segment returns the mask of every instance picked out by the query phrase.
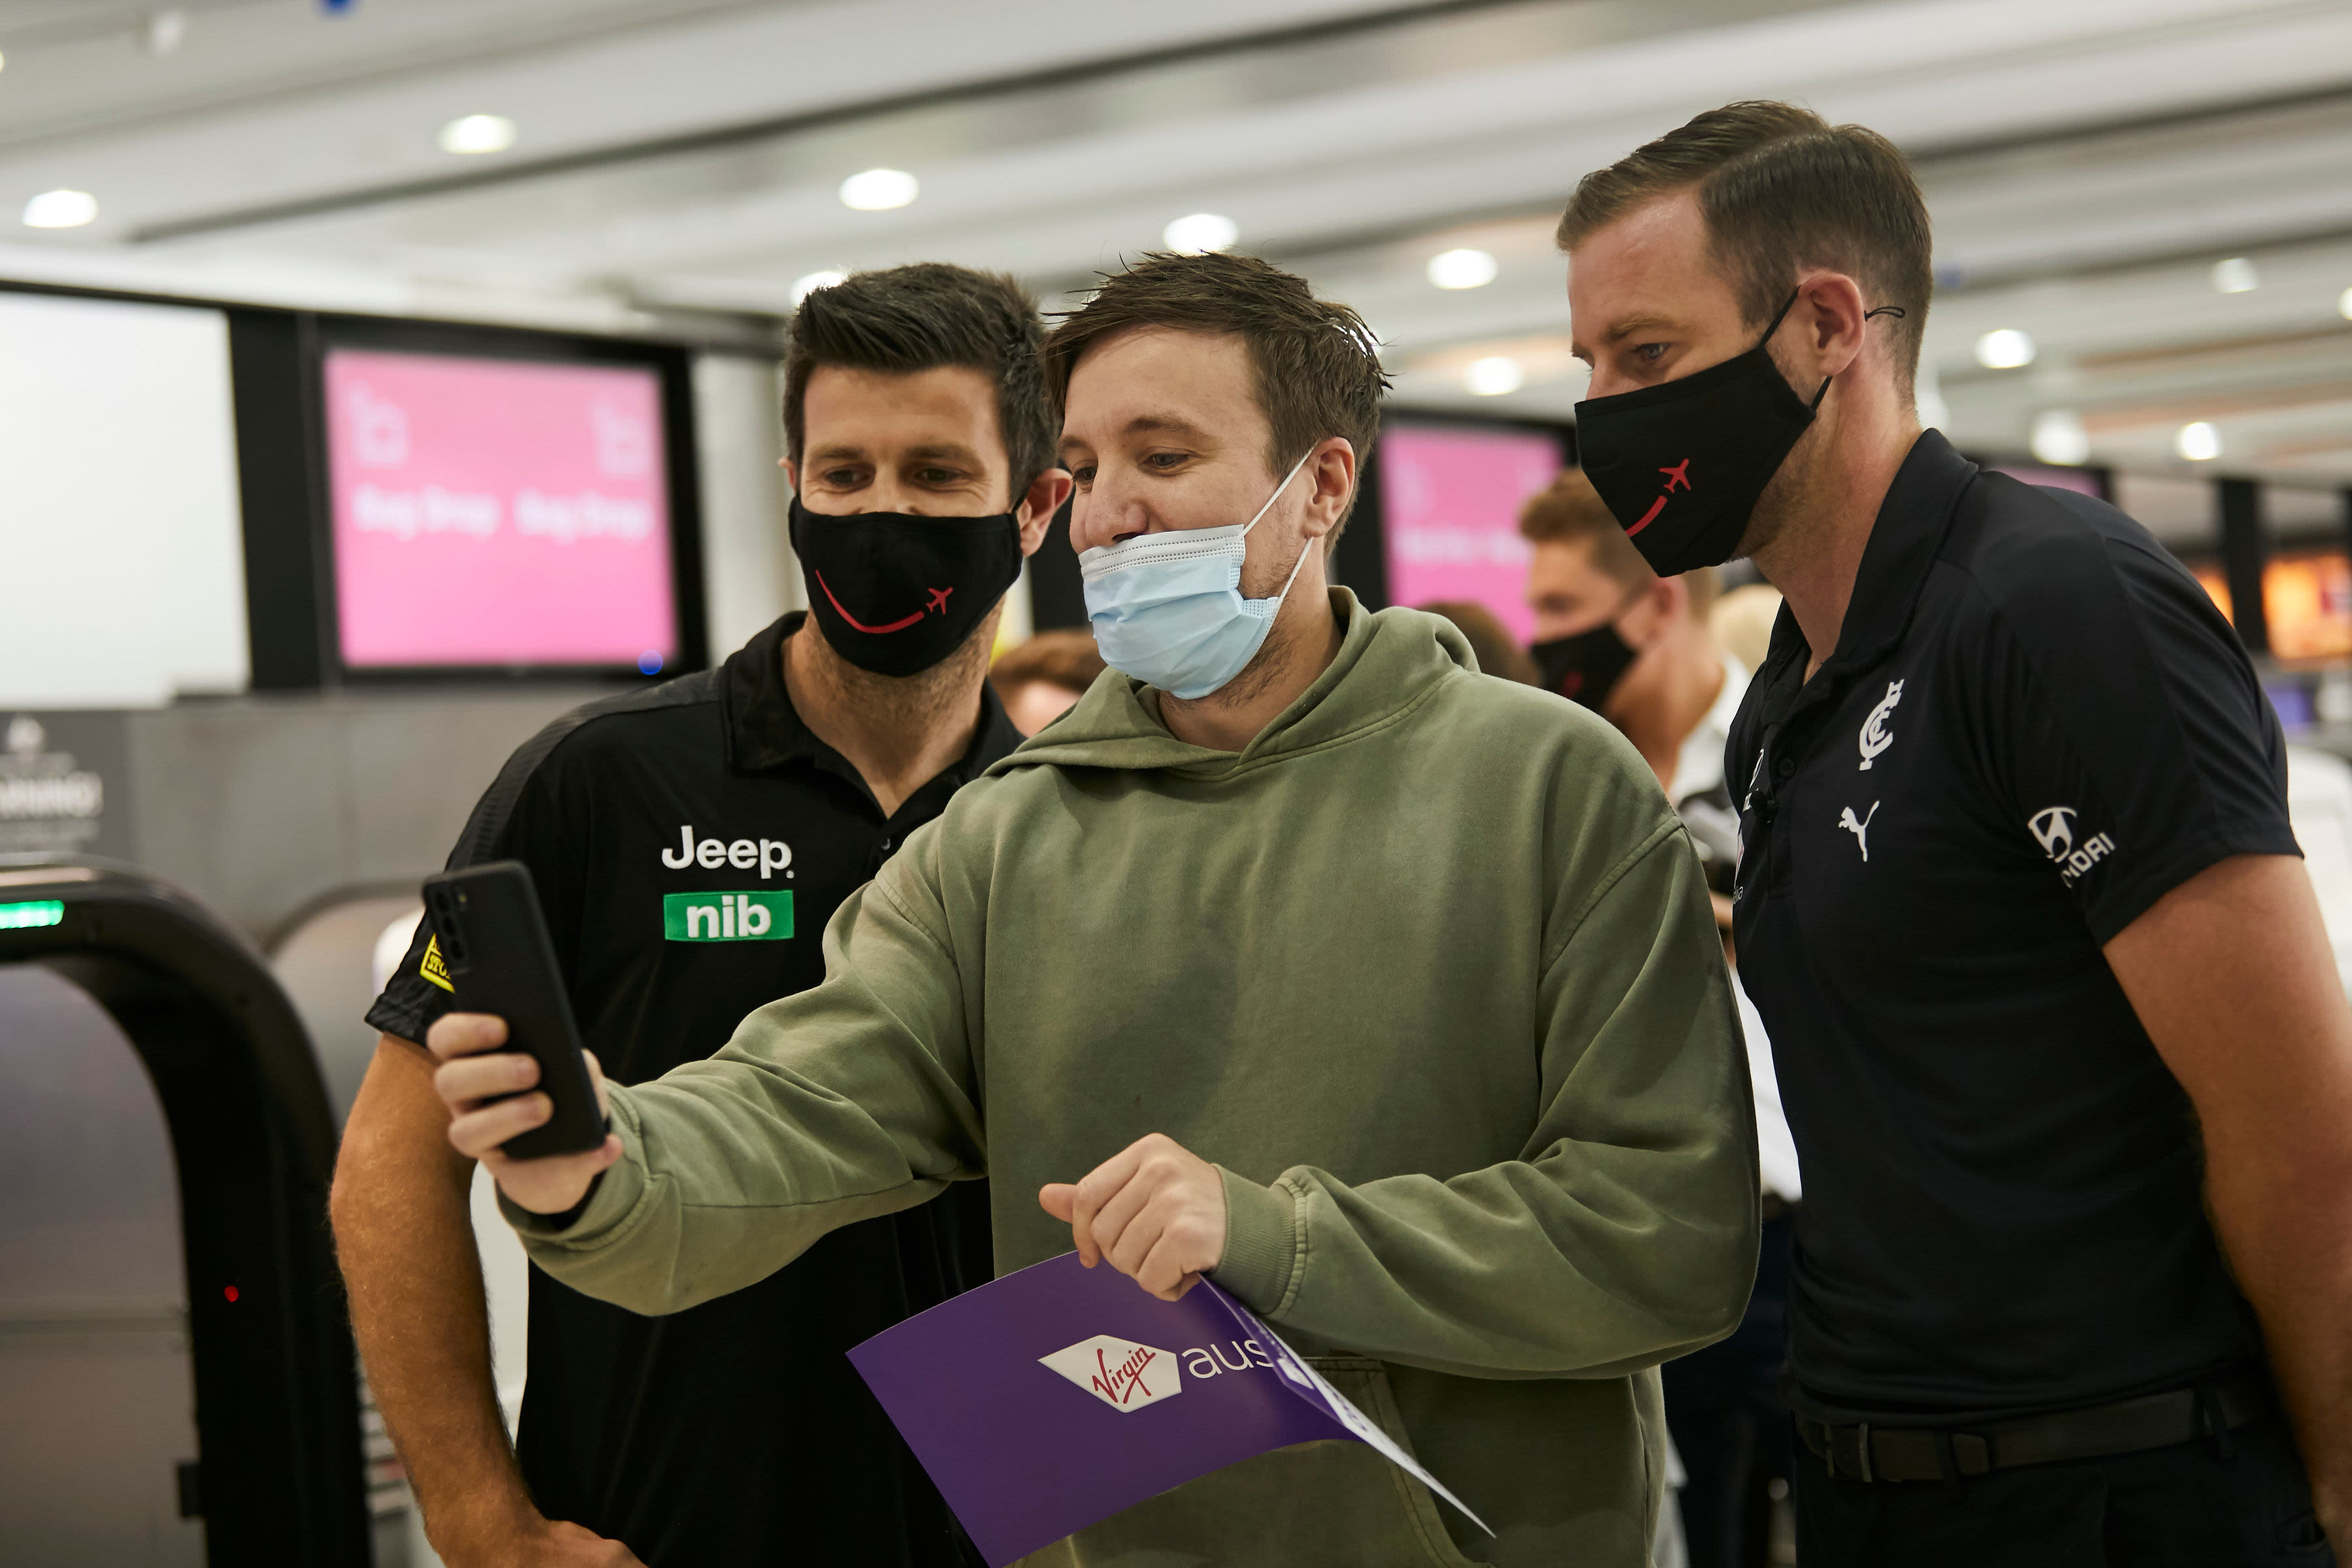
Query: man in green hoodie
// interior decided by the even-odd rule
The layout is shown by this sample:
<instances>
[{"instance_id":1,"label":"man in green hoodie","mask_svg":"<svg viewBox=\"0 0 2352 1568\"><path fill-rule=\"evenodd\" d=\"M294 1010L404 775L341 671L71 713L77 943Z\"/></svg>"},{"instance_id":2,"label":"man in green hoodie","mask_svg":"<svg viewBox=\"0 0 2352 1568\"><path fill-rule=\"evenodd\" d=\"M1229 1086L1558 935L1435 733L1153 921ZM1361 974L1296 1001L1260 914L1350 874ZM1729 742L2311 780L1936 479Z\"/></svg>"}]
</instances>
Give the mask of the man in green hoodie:
<instances>
[{"instance_id":1,"label":"man in green hoodie","mask_svg":"<svg viewBox=\"0 0 2352 1568\"><path fill-rule=\"evenodd\" d=\"M1000 1273L1077 1247L1170 1297L1206 1274L1261 1314L1496 1528L1482 1537L1361 1444L1316 1443L1249 1459L1125 1511L1037 1555L1042 1563L1637 1564L1645 1561L1664 1471L1656 1363L1724 1335L1738 1321L1756 1257L1757 1169L1744 1059L1699 862L1643 761L1612 729L1553 696L1479 675L1458 632L1414 611L1368 612L1324 572L1374 435L1384 377L1361 321L1261 261L1158 256L1113 279L1049 341L1090 611L1110 671L1065 716L964 790L829 925L824 984L754 1013L716 1058L608 1094L614 1135L591 1154L515 1162L496 1146L547 1115L529 1058L495 1054L497 1021L453 1015L432 1030L455 1145L489 1165L536 1262L574 1288L645 1313L670 1312L761 1279L837 1225L904 1208L986 1174Z\"/></svg>"}]
</instances>

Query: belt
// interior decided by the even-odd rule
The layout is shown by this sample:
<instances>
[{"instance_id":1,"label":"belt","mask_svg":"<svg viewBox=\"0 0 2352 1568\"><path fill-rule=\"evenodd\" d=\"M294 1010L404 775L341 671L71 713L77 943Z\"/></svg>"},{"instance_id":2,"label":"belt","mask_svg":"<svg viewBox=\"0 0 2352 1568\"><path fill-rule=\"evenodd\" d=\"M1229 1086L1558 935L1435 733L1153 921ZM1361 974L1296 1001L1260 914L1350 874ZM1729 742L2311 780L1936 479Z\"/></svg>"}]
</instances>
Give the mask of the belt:
<instances>
[{"instance_id":1,"label":"belt","mask_svg":"<svg viewBox=\"0 0 2352 1568\"><path fill-rule=\"evenodd\" d=\"M2265 1377L2242 1371L2205 1384L2095 1407L1986 1424L1968 1430L1826 1424L1800 1416L1795 1425L1808 1450L1823 1460L1833 1477L1867 1482L1949 1480L2023 1466L2114 1456L2181 1444L2210 1435L2226 1443L2226 1434L2269 1412L2274 1398Z\"/></svg>"}]
</instances>

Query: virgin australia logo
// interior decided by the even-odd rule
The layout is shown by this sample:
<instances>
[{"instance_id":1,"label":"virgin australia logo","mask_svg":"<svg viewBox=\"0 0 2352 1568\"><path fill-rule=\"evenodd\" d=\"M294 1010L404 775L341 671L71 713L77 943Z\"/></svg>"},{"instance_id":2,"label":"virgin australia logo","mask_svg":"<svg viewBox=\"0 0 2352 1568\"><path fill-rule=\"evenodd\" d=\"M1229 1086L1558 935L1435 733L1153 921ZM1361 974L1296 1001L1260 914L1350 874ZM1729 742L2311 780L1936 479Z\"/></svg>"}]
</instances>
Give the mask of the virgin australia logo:
<instances>
[{"instance_id":1,"label":"virgin australia logo","mask_svg":"<svg viewBox=\"0 0 2352 1568\"><path fill-rule=\"evenodd\" d=\"M1122 1413L1136 1410L1181 1392L1182 1382L1177 1357L1168 1352L1111 1336L1098 1335L1040 1358L1041 1363Z\"/></svg>"}]
</instances>

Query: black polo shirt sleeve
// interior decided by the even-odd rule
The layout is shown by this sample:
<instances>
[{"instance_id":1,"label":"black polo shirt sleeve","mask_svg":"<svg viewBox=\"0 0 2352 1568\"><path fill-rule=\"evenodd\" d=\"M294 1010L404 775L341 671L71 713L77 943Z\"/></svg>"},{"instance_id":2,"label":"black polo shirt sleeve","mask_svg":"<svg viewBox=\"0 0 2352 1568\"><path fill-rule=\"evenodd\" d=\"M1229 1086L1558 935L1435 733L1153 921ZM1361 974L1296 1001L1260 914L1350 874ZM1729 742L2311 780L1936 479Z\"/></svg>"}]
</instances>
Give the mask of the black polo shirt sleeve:
<instances>
[{"instance_id":1,"label":"black polo shirt sleeve","mask_svg":"<svg viewBox=\"0 0 2352 1568\"><path fill-rule=\"evenodd\" d=\"M2165 894L2218 861L2240 854L2299 854L2285 808L2285 742L2277 719L2236 636L2198 582L2111 508L2091 499L1986 474L1979 482L2011 490L1999 503L2035 513L2048 525L2005 528L1974 557L1978 634L1956 640L1979 666L1959 687L1976 693L1978 746L1989 799L2005 812L2022 851L2041 857L2074 901L2096 942L2105 944Z\"/></svg>"},{"instance_id":2,"label":"black polo shirt sleeve","mask_svg":"<svg viewBox=\"0 0 2352 1568\"><path fill-rule=\"evenodd\" d=\"M573 981L583 907L577 846L583 842L587 814L578 788L569 786L556 750L577 727L577 719L567 715L513 754L476 805L444 868L454 870L495 860L517 859L529 868L568 988ZM433 1022L453 1008L454 994L440 963L429 921L420 921L409 948L365 1018L378 1031L421 1045Z\"/></svg>"}]
</instances>

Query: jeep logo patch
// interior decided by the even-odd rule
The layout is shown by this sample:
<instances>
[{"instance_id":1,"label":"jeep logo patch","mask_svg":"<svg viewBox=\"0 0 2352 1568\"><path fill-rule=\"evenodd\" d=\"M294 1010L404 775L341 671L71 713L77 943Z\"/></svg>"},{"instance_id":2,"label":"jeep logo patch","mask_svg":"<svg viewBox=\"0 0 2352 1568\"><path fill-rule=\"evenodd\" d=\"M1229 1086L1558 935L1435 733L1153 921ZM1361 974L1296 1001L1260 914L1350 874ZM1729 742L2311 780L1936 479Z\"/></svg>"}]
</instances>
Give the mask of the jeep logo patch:
<instances>
[{"instance_id":1,"label":"jeep logo patch","mask_svg":"<svg viewBox=\"0 0 2352 1568\"><path fill-rule=\"evenodd\" d=\"M719 942L781 940L793 936L793 892L777 891L675 893L663 898L664 939L674 942Z\"/></svg>"}]
</instances>

